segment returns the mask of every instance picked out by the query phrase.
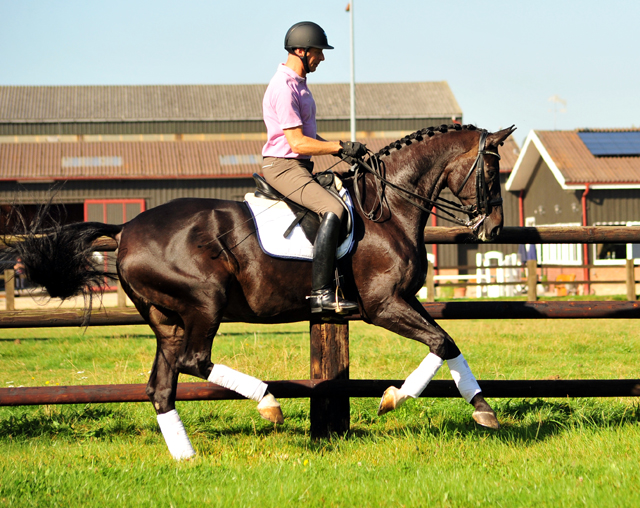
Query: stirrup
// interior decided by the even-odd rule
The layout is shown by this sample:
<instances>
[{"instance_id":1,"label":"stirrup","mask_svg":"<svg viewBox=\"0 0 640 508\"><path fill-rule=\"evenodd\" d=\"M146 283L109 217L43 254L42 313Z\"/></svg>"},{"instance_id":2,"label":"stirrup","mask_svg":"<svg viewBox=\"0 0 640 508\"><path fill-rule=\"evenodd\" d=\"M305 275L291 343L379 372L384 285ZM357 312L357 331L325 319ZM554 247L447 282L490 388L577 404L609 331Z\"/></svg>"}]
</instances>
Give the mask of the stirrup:
<instances>
[{"instance_id":1,"label":"stirrup","mask_svg":"<svg viewBox=\"0 0 640 508\"><path fill-rule=\"evenodd\" d=\"M340 314L348 314L358 311L358 303L340 298L337 294L337 289L335 293L330 289L323 289L321 290L312 290L311 295L309 298L311 307L311 313L334 312Z\"/></svg>"}]
</instances>

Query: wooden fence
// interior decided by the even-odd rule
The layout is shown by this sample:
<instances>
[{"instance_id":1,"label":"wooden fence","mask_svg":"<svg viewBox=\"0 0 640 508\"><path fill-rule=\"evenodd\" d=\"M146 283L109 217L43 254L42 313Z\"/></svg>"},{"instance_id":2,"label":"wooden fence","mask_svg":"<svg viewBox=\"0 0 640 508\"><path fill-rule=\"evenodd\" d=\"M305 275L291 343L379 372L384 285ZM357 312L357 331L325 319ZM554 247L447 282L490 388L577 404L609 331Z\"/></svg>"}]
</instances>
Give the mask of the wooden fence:
<instances>
[{"instance_id":1,"label":"wooden fence","mask_svg":"<svg viewBox=\"0 0 640 508\"><path fill-rule=\"evenodd\" d=\"M269 381L269 390L278 398L310 397L311 437L323 437L335 433L345 433L349 428L349 397L379 397L389 385L401 386L401 380L349 380L349 321L360 317L353 316L348 319L331 322L311 322L310 327L310 380ZM473 301L465 302L425 303L425 309L436 319L527 319L558 318L563 319L640 318L640 303L634 301L618 302L558 302ZM640 379L621 380L546 380L478 381L486 397L605 397L640 396ZM0 388L0 405L59 404L147 401L144 384L54 387ZM505 228L497 243L640 243L640 227L594 227L590 228ZM0 327L74 326L81 324L81 313L70 311L44 315L40 313L0 313ZM178 400L218 400L243 398L236 393L208 383L181 383L178 388ZM475 241L464 228L426 228L426 243L469 243ZM133 310L104 310L92 316L91 325L137 324L143 321ZM459 397L453 381L434 381L424 390L423 397ZM116 247L109 238L96 243L96 250L112 250Z\"/></svg>"}]
</instances>

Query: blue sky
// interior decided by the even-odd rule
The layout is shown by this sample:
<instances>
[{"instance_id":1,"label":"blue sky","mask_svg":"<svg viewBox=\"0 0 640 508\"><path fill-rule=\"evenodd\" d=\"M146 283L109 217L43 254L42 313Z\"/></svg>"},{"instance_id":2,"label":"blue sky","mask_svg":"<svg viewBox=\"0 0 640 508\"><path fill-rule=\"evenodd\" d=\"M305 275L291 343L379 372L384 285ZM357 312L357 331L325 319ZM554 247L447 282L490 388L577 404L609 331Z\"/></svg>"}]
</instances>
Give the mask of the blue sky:
<instances>
[{"instance_id":1,"label":"blue sky","mask_svg":"<svg viewBox=\"0 0 640 508\"><path fill-rule=\"evenodd\" d=\"M578 1L511 1L355 0L356 80L361 82L448 81L463 111L464 121L492 130L516 123L516 140L521 144L529 129L554 129L630 127L640 125L640 46L637 34L640 6L638 0ZM284 61L283 38L290 24L309 19L323 26L335 50L326 52L327 59L309 79L311 83L349 82L349 15L344 11L349 0L283 1L247 0L241 1L87 0L0 0L0 85L173 84L243 84L268 82L278 63ZM566 100L566 111L554 113L553 95Z\"/></svg>"}]
</instances>

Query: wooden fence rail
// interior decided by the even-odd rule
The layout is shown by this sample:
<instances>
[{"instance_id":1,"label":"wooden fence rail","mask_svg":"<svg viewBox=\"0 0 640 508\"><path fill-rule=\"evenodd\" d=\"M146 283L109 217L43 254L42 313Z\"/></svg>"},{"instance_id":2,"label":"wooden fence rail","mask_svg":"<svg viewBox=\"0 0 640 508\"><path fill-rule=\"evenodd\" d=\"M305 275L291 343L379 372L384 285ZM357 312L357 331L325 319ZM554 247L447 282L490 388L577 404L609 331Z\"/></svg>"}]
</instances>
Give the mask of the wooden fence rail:
<instances>
[{"instance_id":1,"label":"wooden fence rail","mask_svg":"<svg viewBox=\"0 0 640 508\"><path fill-rule=\"evenodd\" d=\"M425 244L463 244L484 243L505 244L582 243L592 244L603 243L640 243L640 226L592 226L580 227L576 226L568 227L544 226L540 227L504 227L499 236L490 242L482 242L469 233L469 229L464 227L425 227ZM94 242L94 248L98 251L114 251L117 246L115 240L107 237L101 237ZM20 241L20 237L5 237L3 242L0 242L0 250L16 242Z\"/></svg>"},{"instance_id":2,"label":"wooden fence rail","mask_svg":"<svg viewBox=\"0 0 640 508\"><path fill-rule=\"evenodd\" d=\"M640 379L615 380L608 380L577 380L478 380L479 384L485 396L493 398L572 397L617 397L640 396ZM144 384L124 384L120 385L90 385L16 388L0 388L0 406L59 404L112 403L133 402L148 402ZM399 388L404 380L376 380L354 379L312 380L267 381L270 391L277 398L320 398L333 399L361 397L380 397L386 388L393 385ZM187 401L204 400L236 400L245 398L235 392L210 383L198 382L178 383L177 400ZM436 380L431 382L421 396L433 398L456 398L460 395L453 381Z\"/></svg>"},{"instance_id":3,"label":"wooden fence rail","mask_svg":"<svg viewBox=\"0 0 640 508\"><path fill-rule=\"evenodd\" d=\"M561 301L557 302L491 301L453 301L449 302L430 302L422 304L434 319L502 319L600 319L604 318L617 319L640 319L640 302L618 301ZM36 328L81 326L83 322L82 312L74 310L52 312L44 310L0 312L0 328ZM120 309L115 308L92 312L90 326L109 326L146 324L136 309ZM345 318L345 321L361 320L358 314Z\"/></svg>"}]
</instances>

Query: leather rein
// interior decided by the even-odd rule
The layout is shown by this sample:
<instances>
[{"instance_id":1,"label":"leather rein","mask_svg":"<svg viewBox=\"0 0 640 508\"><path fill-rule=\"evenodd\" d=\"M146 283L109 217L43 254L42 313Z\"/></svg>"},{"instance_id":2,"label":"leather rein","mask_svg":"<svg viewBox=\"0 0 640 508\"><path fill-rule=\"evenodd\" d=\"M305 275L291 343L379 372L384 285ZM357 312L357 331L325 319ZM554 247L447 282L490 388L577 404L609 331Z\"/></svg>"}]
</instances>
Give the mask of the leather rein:
<instances>
[{"instance_id":1,"label":"leather rein","mask_svg":"<svg viewBox=\"0 0 640 508\"><path fill-rule=\"evenodd\" d=\"M462 183L454 194L457 198L475 170L476 204L465 206L439 197L435 200L427 198L395 184L381 176L379 159L373 153L366 162L357 158L352 167L354 174L354 189L355 199L365 216L375 222L381 218L382 212L376 217L375 208L368 212L364 210L361 195L357 183L361 169L372 174L377 180L376 186L380 207L382 209L383 193L382 185L387 185L400 193L405 200L416 208L442 219L462 225L475 231L485 220L492 206L502 205L502 198L490 199L484 171L484 155L493 155L500 159L499 153L486 150L486 141L488 134L487 130L482 130L478 148L478 154ZM461 212L469 216L469 220L464 221L449 211ZM432 209L428 209L409 198L418 199L431 205ZM434 212L433 208L447 215L447 216L440 215ZM368 164L372 163L375 169Z\"/></svg>"}]
</instances>

